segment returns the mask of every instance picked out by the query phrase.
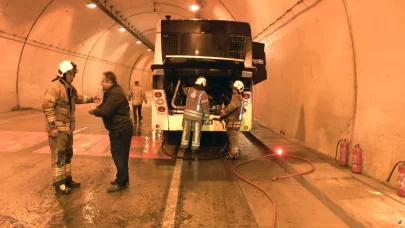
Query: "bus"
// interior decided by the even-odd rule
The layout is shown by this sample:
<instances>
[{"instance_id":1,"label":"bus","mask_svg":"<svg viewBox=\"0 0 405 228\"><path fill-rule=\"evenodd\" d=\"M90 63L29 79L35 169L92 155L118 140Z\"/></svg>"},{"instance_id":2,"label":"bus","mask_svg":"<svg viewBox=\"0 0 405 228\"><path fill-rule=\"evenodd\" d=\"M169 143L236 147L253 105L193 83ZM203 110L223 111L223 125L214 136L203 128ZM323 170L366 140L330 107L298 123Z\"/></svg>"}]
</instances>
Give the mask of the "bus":
<instances>
[{"instance_id":1,"label":"bus","mask_svg":"<svg viewBox=\"0 0 405 228\"><path fill-rule=\"evenodd\" d=\"M212 120L217 119L230 100L232 93L231 85L236 80L240 80L244 83L243 102L243 116L240 131L246 132L252 130L252 116L253 110L252 97L253 79L257 68L252 63L252 40L250 24L244 22L194 19L184 20L171 20L169 16L168 19L159 21L157 28L154 59L151 68L153 73L152 86L153 90L152 95L153 99L152 106L152 129L166 132L183 131L182 123L186 97L182 88L193 86L197 76L204 76L207 81L206 91L209 97L210 115L210 121L203 124L202 132L220 132L226 130L221 122Z\"/></svg>"}]
</instances>

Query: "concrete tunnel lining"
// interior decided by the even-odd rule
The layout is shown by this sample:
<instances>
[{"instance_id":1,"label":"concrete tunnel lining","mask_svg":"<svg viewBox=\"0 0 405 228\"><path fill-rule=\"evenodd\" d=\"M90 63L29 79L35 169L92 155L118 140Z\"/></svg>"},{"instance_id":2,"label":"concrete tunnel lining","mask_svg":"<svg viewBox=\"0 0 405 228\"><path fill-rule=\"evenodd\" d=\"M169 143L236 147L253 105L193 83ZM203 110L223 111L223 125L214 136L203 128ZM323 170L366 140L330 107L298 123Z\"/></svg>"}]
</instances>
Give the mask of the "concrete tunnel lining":
<instances>
[{"instance_id":1,"label":"concrete tunnel lining","mask_svg":"<svg viewBox=\"0 0 405 228\"><path fill-rule=\"evenodd\" d=\"M384 180L392 165L405 156L404 144L405 124L400 114L404 111L405 103L400 94L404 89L401 76L404 72L401 54L405 48L401 41L405 36L397 29L405 19L400 10L405 7L405 3L391 0L383 4L363 3L353 0L306 0L268 1L264 0L246 1L239 5L230 0L208 0L202 12L202 18L236 20L250 22L254 39L266 44L266 51L268 79L254 87L255 118L276 132L283 131L289 139L297 141L328 155L334 154L335 144L339 139L347 137L355 144L360 143L365 153L365 173L380 180ZM98 9L88 9L82 1L59 1L39 0L34 3L21 0L9 1L3 0L0 21L1 30L0 45L4 46L4 55L0 57L5 64L1 67L4 75L9 75L0 94L0 111L8 111L17 106L39 108L45 87L54 76L59 62L67 58L78 63L81 73L75 80L76 87L87 95L100 94L99 79L103 71L111 70L120 75L124 88L129 89L134 80L146 80L151 74L149 67L152 63L153 53L134 43L135 39L127 34L117 32L115 23ZM158 6L158 10L152 14L153 4L149 2L141 3L133 0L123 3L117 0L110 0L109 3L119 6L129 6L122 9L126 15L135 15L130 22L152 42L155 35L154 28L158 22L147 18L164 18L164 13L180 18L190 18L193 14L185 10L191 1L173 0ZM75 35L63 36L59 31L69 31ZM272 111L271 116L262 109L263 105ZM146 88L150 82L140 81ZM59 29L57 22L65 27ZM268 99L267 104L263 103L264 98ZM297 3L295 8L288 10ZM64 18L57 17L60 13Z\"/></svg>"}]
</instances>

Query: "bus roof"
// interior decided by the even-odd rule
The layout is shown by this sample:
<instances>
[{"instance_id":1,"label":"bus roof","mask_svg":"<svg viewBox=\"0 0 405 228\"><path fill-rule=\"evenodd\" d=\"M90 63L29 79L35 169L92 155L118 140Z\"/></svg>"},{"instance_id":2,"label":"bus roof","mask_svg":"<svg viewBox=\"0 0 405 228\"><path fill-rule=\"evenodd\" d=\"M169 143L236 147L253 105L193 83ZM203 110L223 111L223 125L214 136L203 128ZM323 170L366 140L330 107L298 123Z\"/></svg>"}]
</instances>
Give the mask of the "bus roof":
<instances>
[{"instance_id":1,"label":"bus roof","mask_svg":"<svg viewBox=\"0 0 405 228\"><path fill-rule=\"evenodd\" d=\"M250 24L246 22L229 21L221 20L203 20L199 19L179 20L161 20L158 26L158 32L165 34L174 34L178 33L185 34L183 33L197 34L195 33L204 34L223 34L230 35L251 36L251 31Z\"/></svg>"}]
</instances>

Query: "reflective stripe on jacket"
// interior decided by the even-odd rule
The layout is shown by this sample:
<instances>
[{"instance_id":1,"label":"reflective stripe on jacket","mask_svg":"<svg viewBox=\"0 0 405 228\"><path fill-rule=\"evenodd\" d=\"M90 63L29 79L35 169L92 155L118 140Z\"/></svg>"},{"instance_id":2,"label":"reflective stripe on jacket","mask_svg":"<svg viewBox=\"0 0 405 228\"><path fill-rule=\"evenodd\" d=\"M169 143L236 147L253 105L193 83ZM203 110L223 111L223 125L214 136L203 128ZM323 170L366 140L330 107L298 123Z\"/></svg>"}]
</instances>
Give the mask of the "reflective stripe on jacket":
<instances>
[{"instance_id":1,"label":"reflective stripe on jacket","mask_svg":"<svg viewBox=\"0 0 405 228\"><path fill-rule=\"evenodd\" d=\"M197 90L196 88L192 87L187 87L183 88L183 90L185 94L187 94L186 102L186 106L185 108L183 117L188 119L191 120L200 120L205 119L205 120L209 119L209 102L207 93L203 90Z\"/></svg>"},{"instance_id":2,"label":"reflective stripe on jacket","mask_svg":"<svg viewBox=\"0 0 405 228\"><path fill-rule=\"evenodd\" d=\"M233 129L235 130L240 129L242 117L243 103L243 98L241 95L237 94L233 94L232 97L230 104L224 109L220 116L223 117L227 117L228 119L227 125L227 129Z\"/></svg>"}]
</instances>

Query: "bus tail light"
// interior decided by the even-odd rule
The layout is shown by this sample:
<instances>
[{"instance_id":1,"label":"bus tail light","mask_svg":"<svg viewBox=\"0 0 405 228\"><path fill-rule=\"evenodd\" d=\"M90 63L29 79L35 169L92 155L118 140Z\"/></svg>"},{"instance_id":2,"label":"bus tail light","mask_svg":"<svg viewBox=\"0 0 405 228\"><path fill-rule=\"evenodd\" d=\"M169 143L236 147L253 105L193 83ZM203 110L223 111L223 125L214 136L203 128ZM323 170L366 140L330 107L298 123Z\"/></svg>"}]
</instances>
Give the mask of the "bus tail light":
<instances>
[{"instance_id":1,"label":"bus tail light","mask_svg":"<svg viewBox=\"0 0 405 228\"><path fill-rule=\"evenodd\" d=\"M161 112L165 112L166 111L165 107L161 106L162 107L158 107L158 111Z\"/></svg>"},{"instance_id":2,"label":"bus tail light","mask_svg":"<svg viewBox=\"0 0 405 228\"><path fill-rule=\"evenodd\" d=\"M162 93L160 92L155 92L154 95L157 99L158 98L162 97Z\"/></svg>"},{"instance_id":3,"label":"bus tail light","mask_svg":"<svg viewBox=\"0 0 405 228\"><path fill-rule=\"evenodd\" d=\"M161 99L157 99L159 100L156 100L156 104L161 105L165 104L163 103L165 102Z\"/></svg>"}]
</instances>

